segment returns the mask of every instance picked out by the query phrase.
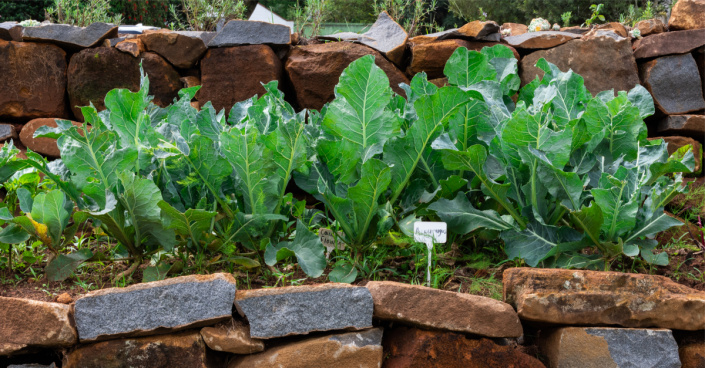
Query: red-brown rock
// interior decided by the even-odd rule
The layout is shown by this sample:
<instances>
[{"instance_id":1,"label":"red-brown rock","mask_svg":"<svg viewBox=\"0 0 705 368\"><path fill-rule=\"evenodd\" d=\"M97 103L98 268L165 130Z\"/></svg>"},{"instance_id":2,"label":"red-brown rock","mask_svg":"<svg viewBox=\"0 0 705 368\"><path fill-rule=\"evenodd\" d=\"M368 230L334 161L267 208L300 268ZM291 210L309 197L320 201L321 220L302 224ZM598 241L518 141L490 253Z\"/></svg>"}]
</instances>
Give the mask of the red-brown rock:
<instances>
[{"instance_id":1,"label":"red-brown rock","mask_svg":"<svg viewBox=\"0 0 705 368\"><path fill-rule=\"evenodd\" d=\"M504 271L503 277L504 289L504 300L516 308L520 318L524 321L565 325L617 325L627 327L652 327L687 330L705 330L705 292L698 291L676 283L666 277L650 275L577 270L520 268L513 268Z\"/></svg>"},{"instance_id":2,"label":"red-brown rock","mask_svg":"<svg viewBox=\"0 0 705 368\"><path fill-rule=\"evenodd\" d=\"M519 67L522 85L529 83L537 76L542 77L544 72L534 66L540 58L544 58L549 62L553 63L561 70L566 71L570 69L584 78L586 88L594 95L604 90L627 91L640 83L635 60L632 53L631 43L627 38L619 41L606 37L599 37L586 40L573 40L552 49L538 51L523 57Z\"/></svg>"},{"instance_id":3,"label":"red-brown rock","mask_svg":"<svg viewBox=\"0 0 705 368\"><path fill-rule=\"evenodd\" d=\"M424 328L438 329L468 333L491 337L518 337L522 335L522 326L516 313L510 305L490 298L468 294L435 289L417 285L411 285L388 281L366 283L374 302L374 318L408 324Z\"/></svg>"},{"instance_id":4,"label":"red-brown rock","mask_svg":"<svg viewBox=\"0 0 705 368\"><path fill-rule=\"evenodd\" d=\"M679 0L671 10L671 13L669 21L669 31L682 30L701 29L705 28L705 0Z\"/></svg>"},{"instance_id":5,"label":"red-brown rock","mask_svg":"<svg viewBox=\"0 0 705 368\"><path fill-rule=\"evenodd\" d=\"M705 340L700 342L695 342L684 345L679 347L679 355L682 366L682 368L705 368Z\"/></svg>"},{"instance_id":6,"label":"red-brown rock","mask_svg":"<svg viewBox=\"0 0 705 368\"><path fill-rule=\"evenodd\" d=\"M671 115L661 119L655 126L655 131L660 134L665 135L672 135L689 136L695 138L700 138L705 137L705 115Z\"/></svg>"},{"instance_id":7,"label":"red-brown rock","mask_svg":"<svg viewBox=\"0 0 705 368\"><path fill-rule=\"evenodd\" d=\"M447 61L456 49L460 47L464 47L470 50L474 50L478 51L485 47L490 47L499 44L494 42L474 42L457 39L445 40L418 44L414 43L411 44L412 57L409 65L407 69L407 74L411 76L423 71L427 73L429 79L439 78L443 77L443 70ZM514 53L516 58L520 58L518 52L510 47Z\"/></svg>"},{"instance_id":8,"label":"red-brown rock","mask_svg":"<svg viewBox=\"0 0 705 368\"><path fill-rule=\"evenodd\" d=\"M43 126L47 126L55 128L57 127L56 119L52 118L39 118L31 121L24 125L20 133L20 140L24 146L44 156L51 158L56 158L60 157L60 153L56 139L48 138L34 138L35 131ZM73 122L77 126L83 125L81 123Z\"/></svg>"},{"instance_id":9,"label":"red-brown rock","mask_svg":"<svg viewBox=\"0 0 705 368\"><path fill-rule=\"evenodd\" d=\"M60 48L54 45L25 42L12 42L0 40L0 103L0 117L20 119L28 119L53 116L65 118L67 114L65 94L67 80L66 67L66 53Z\"/></svg>"},{"instance_id":10,"label":"red-brown rock","mask_svg":"<svg viewBox=\"0 0 705 368\"><path fill-rule=\"evenodd\" d=\"M387 368L428 368L432 367L445 368L455 367L474 368L544 368L543 364L535 358L523 353L513 346L501 346L488 339L469 339L462 334L438 331L427 331L414 328L397 327L385 331L383 343L386 355L386 359L383 366Z\"/></svg>"},{"instance_id":11,"label":"red-brown rock","mask_svg":"<svg viewBox=\"0 0 705 368\"><path fill-rule=\"evenodd\" d=\"M466 24L458 29L457 32L462 35L467 37L476 38L482 38L490 35L491 34L499 32L500 26L496 22L492 21L482 21L476 20Z\"/></svg>"},{"instance_id":12,"label":"red-brown rock","mask_svg":"<svg viewBox=\"0 0 705 368\"><path fill-rule=\"evenodd\" d=\"M352 62L366 55L374 55L376 64L388 75L392 89L396 92L403 95L403 91L397 86L401 83L408 83L406 76L378 52L365 46L351 43L336 42L295 47L291 49L285 65L285 69L294 87L299 107L304 108L320 110L325 103L333 100L335 86L338 82L340 76L346 67Z\"/></svg>"},{"instance_id":13,"label":"red-brown rock","mask_svg":"<svg viewBox=\"0 0 705 368\"><path fill-rule=\"evenodd\" d=\"M529 32L515 36L505 37L504 40L509 45L518 49L526 49L530 50L535 49L546 49L555 47L582 36L576 34L567 32L547 31L541 31L539 32Z\"/></svg>"},{"instance_id":14,"label":"red-brown rock","mask_svg":"<svg viewBox=\"0 0 705 368\"><path fill-rule=\"evenodd\" d=\"M201 107L209 100L217 110L224 109L227 114L234 104L256 95L263 95L265 91L261 84L281 79L281 62L272 49L265 45L246 45L213 49L209 49L201 61L201 83L202 87L199 92L199 102Z\"/></svg>"},{"instance_id":15,"label":"red-brown rock","mask_svg":"<svg viewBox=\"0 0 705 368\"><path fill-rule=\"evenodd\" d=\"M504 23L501 27L501 31L503 31L509 29L510 31L510 36L515 36L523 34L528 32L528 26L524 25L525 24L513 23Z\"/></svg>"},{"instance_id":16,"label":"red-brown rock","mask_svg":"<svg viewBox=\"0 0 705 368\"><path fill-rule=\"evenodd\" d=\"M139 64L141 60L145 72L149 76L150 86L149 94L154 96L153 102L158 105L164 107L171 104L181 86L180 77L176 70L157 54L149 52L142 53L139 59L113 48L100 47L83 50L72 57L69 64L68 75L68 91L71 107L78 121L83 121L79 106L88 106L91 101L99 111L105 109L104 96L111 90L117 88L126 88L134 92L139 90L140 82Z\"/></svg>"},{"instance_id":17,"label":"red-brown rock","mask_svg":"<svg viewBox=\"0 0 705 368\"><path fill-rule=\"evenodd\" d=\"M666 28L663 22L659 19L649 19L640 21L635 24L634 28L639 30L642 37L645 37L649 35L657 34L665 32Z\"/></svg>"},{"instance_id":18,"label":"red-brown rock","mask_svg":"<svg viewBox=\"0 0 705 368\"><path fill-rule=\"evenodd\" d=\"M250 327L240 320L231 319L212 327L204 327L200 332L206 344L213 350L227 352L235 354L251 354L261 352L265 349L263 341L258 339L252 339L250 336Z\"/></svg>"},{"instance_id":19,"label":"red-brown rock","mask_svg":"<svg viewBox=\"0 0 705 368\"><path fill-rule=\"evenodd\" d=\"M129 54L135 57L139 57L141 53L145 52L145 47L141 39L137 38L128 39L118 42L115 46L115 48L121 51Z\"/></svg>"},{"instance_id":20,"label":"red-brown rock","mask_svg":"<svg viewBox=\"0 0 705 368\"><path fill-rule=\"evenodd\" d=\"M645 37L639 40L634 43L634 57L637 59L651 58L669 55L687 53L699 47L705 46L705 29L695 30L672 32L666 32Z\"/></svg>"},{"instance_id":21,"label":"red-brown rock","mask_svg":"<svg viewBox=\"0 0 705 368\"><path fill-rule=\"evenodd\" d=\"M63 304L42 302L25 299L0 297L0 310L4 311L0 322L0 356L24 352L39 348L56 348L69 347L77 342L77 334L70 318L70 307Z\"/></svg>"},{"instance_id":22,"label":"red-brown rock","mask_svg":"<svg viewBox=\"0 0 705 368\"><path fill-rule=\"evenodd\" d=\"M200 368L221 368L224 363L221 355L209 352L198 331L189 331L181 333L168 335L159 335L139 338L112 340L82 346L67 354L64 360L63 367L68 368L169 368L179 367Z\"/></svg>"},{"instance_id":23,"label":"red-brown rock","mask_svg":"<svg viewBox=\"0 0 705 368\"><path fill-rule=\"evenodd\" d=\"M184 69L193 67L202 57L207 50L206 44L215 36L215 32L198 32L188 31L180 32L158 31L147 31L140 38L144 44L147 50L155 52L163 57L173 65L178 68Z\"/></svg>"},{"instance_id":24,"label":"red-brown rock","mask_svg":"<svg viewBox=\"0 0 705 368\"><path fill-rule=\"evenodd\" d=\"M620 36L625 38L629 37L629 35L626 29L621 23L617 22L609 22L609 23L598 25L594 28L600 30L606 30L611 31Z\"/></svg>"}]
</instances>

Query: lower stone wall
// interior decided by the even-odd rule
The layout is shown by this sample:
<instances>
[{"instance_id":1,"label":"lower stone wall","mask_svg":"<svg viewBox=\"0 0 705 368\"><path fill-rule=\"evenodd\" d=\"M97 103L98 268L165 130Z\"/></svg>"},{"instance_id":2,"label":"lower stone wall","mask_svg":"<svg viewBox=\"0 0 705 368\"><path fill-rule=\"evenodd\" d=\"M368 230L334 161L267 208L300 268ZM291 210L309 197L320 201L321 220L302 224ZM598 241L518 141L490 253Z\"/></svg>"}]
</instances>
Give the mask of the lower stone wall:
<instances>
[{"instance_id":1,"label":"lower stone wall","mask_svg":"<svg viewBox=\"0 0 705 368\"><path fill-rule=\"evenodd\" d=\"M236 280L229 274L180 277L156 282L90 292L69 305L0 297L0 305L5 315L0 321L0 366L107 368L117 367L415 367L702 367L705 362L705 294L657 276L608 272L516 268L504 271L504 302L478 296L392 282L369 282L365 285L329 284L236 291Z\"/></svg>"}]
</instances>

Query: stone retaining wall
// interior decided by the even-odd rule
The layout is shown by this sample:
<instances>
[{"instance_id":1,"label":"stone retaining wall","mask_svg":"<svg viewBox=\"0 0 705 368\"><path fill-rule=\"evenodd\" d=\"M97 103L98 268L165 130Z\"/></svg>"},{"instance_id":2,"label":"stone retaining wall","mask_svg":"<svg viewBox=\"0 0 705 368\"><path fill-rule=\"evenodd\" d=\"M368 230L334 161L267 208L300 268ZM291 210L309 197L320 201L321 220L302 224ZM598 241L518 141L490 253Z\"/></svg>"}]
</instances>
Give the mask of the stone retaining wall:
<instances>
[{"instance_id":1,"label":"stone retaining wall","mask_svg":"<svg viewBox=\"0 0 705 368\"><path fill-rule=\"evenodd\" d=\"M392 282L369 282L365 285L329 284L238 291L232 275L185 276L156 282L90 292L69 305L0 297L0 308L5 313L0 321L0 366L19 363L35 363L24 367L53 366L69 368L166 367L456 367L702 367L705 362L705 293L675 283L666 277L610 272L517 268L504 271L504 302L484 297Z\"/></svg>"},{"instance_id":2,"label":"stone retaining wall","mask_svg":"<svg viewBox=\"0 0 705 368\"><path fill-rule=\"evenodd\" d=\"M210 101L216 109L229 110L234 103L265 92L260 84L276 79L292 104L298 108L319 109L334 97L334 88L343 69L355 59L370 54L375 56L377 64L386 72L395 91L403 95L399 83L407 83L416 73L425 72L437 86L447 83L443 75L444 64L457 47L476 50L499 43L509 46L518 58L522 85L543 74L534 64L542 57L564 70L571 69L585 77L585 86L594 94L604 90L628 90L640 82L652 93L658 112L647 121L651 137L666 137L672 151L685 144L696 145L696 170L700 170L705 132L705 22L702 18L705 0L681 0L672 12L671 31L658 20L641 21L636 27L644 38L636 40L619 22L601 25L591 30L573 27L557 31L528 32L525 25L475 21L457 29L411 38L385 12L367 33L360 35L347 33L321 37L317 40L300 40L297 35L290 36L288 27L259 22L231 21L219 33L154 31L139 35L118 35L118 27L99 23L86 28L57 25L27 28L11 23L0 23L0 141L19 137L24 146L54 158L58 153L50 140L34 140L32 134L40 124L25 124L36 118L58 118L83 121L78 107L92 103L102 110L105 93L114 88L138 89L140 61L150 78L150 92L158 105L167 106L184 86L202 85L194 105L201 106Z\"/></svg>"}]
</instances>

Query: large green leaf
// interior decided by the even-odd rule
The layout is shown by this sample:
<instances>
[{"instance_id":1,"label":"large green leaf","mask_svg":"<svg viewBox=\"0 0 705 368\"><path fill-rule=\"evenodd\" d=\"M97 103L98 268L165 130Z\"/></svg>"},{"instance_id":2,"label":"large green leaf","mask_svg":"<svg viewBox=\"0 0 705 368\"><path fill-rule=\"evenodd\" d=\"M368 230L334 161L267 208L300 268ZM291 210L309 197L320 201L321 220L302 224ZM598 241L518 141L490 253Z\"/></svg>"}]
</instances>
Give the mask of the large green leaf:
<instances>
[{"instance_id":1,"label":"large green leaf","mask_svg":"<svg viewBox=\"0 0 705 368\"><path fill-rule=\"evenodd\" d=\"M343 182L350 184L360 175L356 170L359 164L367 159L375 152L380 152L385 142L399 131L399 122L387 108L392 94L387 76L374 62L374 57L369 55L352 62L340 76L340 81L335 90L336 99L330 104L323 120L322 129L330 138L319 143L319 152L333 174Z\"/></svg>"},{"instance_id":2,"label":"large green leaf","mask_svg":"<svg viewBox=\"0 0 705 368\"><path fill-rule=\"evenodd\" d=\"M632 177L618 178L613 178L611 182L614 186L608 187L603 183L600 188L595 188L591 190L593 196L595 201L602 211L604 217L604 221L601 228L606 235L607 241L614 241L617 237L622 235L633 229L636 223L636 215L638 210L639 204L632 195L631 198L628 193L628 188L631 184L630 181L636 180Z\"/></svg>"},{"instance_id":3,"label":"large green leaf","mask_svg":"<svg viewBox=\"0 0 705 368\"><path fill-rule=\"evenodd\" d=\"M601 233L601 229L604 221L603 213L599 206L591 201L590 206L584 207L579 211L571 213L571 219L576 228L580 230L591 240L594 245L599 246L601 245L600 237Z\"/></svg>"},{"instance_id":4,"label":"large green leaf","mask_svg":"<svg viewBox=\"0 0 705 368\"><path fill-rule=\"evenodd\" d=\"M195 244L199 244L204 232L210 228L213 219L217 213L198 209L188 209L184 212L181 212L162 200L157 203L162 212L162 218L166 228L175 230L178 235L190 240Z\"/></svg>"},{"instance_id":5,"label":"large green leaf","mask_svg":"<svg viewBox=\"0 0 705 368\"><path fill-rule=\"evenodd\" d=\"M299 220L297 222L296 235L293 241L289 242L281 242L275 246L270 245L266 250L265 255L265 261L268 265L272 266L282 259L295 255L299 265L306 274L310 277L319 277L323 272L326 265L325 252L325 248L316 234L312 232Z\"/></svg>"},{"instance_id":6,"label":"large green leaf","mask_svg":"<svg viewBox=\"0 0 705 368\"><path fill-rule=\"evenodd\" d=\"M448 78L450 84L461 88L470 86L484 80L495 80L497 73L494 68L489 62L488 56L484 53L468 49L464 47L461 47L456 49L447 62L444 68L444 73Z\"/></svg>"},{"instance_id":7,"label":"large green leaf","mask_svg":"<svg viewBox=\"0 0 705 368\"><path fill-rule=\"evenodd\" d=\"M18 244L28 240L31 235L27 232L20 226L14 224L10 224L4 228L0 230L0 243L11 244Z\"/></svg>"},{"instance_id":8,"label":"large green leaf","mask_svg":"<svg viewBox=\"0 0 705 368\"><path fill-rule=\"evenodd\" d=\"M663 211L663 208L658 208L652 215L647 218L638 221L634 230L629 233L625 240L625 243L629 243L637 239L644 237L653 237L658 233L667 230L672 227L684 225L683 223L670 215Z\"/></svg>"},{"instance_id":9,"label":"large green leaf","mask_svg":"<svg viewBox=\"0 0 705 368\"><path fill-rule=\"evenodd\" d=\"M48 229L48 233L52 240L54 245L58 245L61 241L62 233L67 226L71 215L66 209L66 202L65 195L59 190L48 190L50 191L40 193L35 196L31 212L32 219L46 225Z\"/></svg>"},{"instance_id":10,"label":"large green leaf","mask_svg":"<svg viewBox=\"0 0 705 368\"><path fill-rule=\"evenodd\" d=\"M523 258L529 266L535 267L539 262L547 257L553 248L557 246L560 242L558 238L558 228L553 226L548 226L531 222L525 229L520 231L514 230L505 231L500 234L505 243L505 251L510 259L519 258Z\"/></svg>"},{"instance_id":11,"label":"large green leaf","mask_svg":"<svg viewBox=\"0 0 705 368\"><path fill-rule=\"evenodd\" d=\"M353 209L356 221L355 228L357 232L357 242L361 243L366 234L379 207L379 198L387 189L391 180L390 168L384 163L375 159L371 159L363 164L361 177L358 183L353 187L348 190L348 196L352 202Z\"/></svg>"},{"instance_id":12,"label":"large green leaf","mask_svg":"<svg viewBox=\"0 0 705 368\"><path fill-rule=\"evenodd\" d=\"M583 117L586 123L589 134L599 138L604 137L606 146L605 148L613 158L624 156L626 160L632 160L636 158L638 151L639 138L646 135L646 128L640 115L640 110L629 102L626 93L620 92L619 95L606 102L597 97L593 99L588 103L587 108Z\"/></svg>"},{"instance_id":13,"label":"large green leaf","mask_svg":"<svg viewBox=\"0 0 705 368\"><path fill-rule=\"evenodd\" d=\"M46 272L48 281L53 282L62 281L71 276L71 275L79 265L94 256L89 248L84 248L68 255L60 254L47 265L45 270Z\"/></svg>"},{"instance_id":14,"label":"large green leaf","mask_svg":"<svg viewBox=\"0 0 705 368\"><path fill-rule=\"evenodd\" d=\"M440 218L448 224L449 230L457 234L466 234L481 227L486 229L499 230L508 230L513 228L512 225L500 217L498 213L492 210L485 210L483 211L475 209L468 200L465 194L460 193L452 200L440 199L429 206L429 209L435 211Z\"/></svg>"}]
</instances>

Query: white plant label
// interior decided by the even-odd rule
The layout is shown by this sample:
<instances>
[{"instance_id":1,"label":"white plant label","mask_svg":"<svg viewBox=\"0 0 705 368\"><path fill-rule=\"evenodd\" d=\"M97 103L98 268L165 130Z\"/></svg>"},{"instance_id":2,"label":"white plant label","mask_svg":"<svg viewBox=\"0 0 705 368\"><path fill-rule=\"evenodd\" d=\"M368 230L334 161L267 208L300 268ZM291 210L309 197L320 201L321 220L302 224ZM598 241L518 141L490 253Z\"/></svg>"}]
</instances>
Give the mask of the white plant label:
<instances>
[{"instance_id":1,"label":"white plant label","mask_svg":"<svg viewBox=\"0 0 705 368\"><path fill-rule=\"evenodd\" d=\"M318 234L320 239L322 243L326 249L326 258L329 258L331 253L335 249L341 250L345 249L345 244L341 242L337 241L333 231L329 229L325 228L320 228ZM340 236L338 234L338 239Z\"/></svg>"},{"instance_id":2,"label":"white plant label","mask_svg":"<svg viewBox=\"0 0 705 368\"><path fill-rule=\"evenodd\" d=\"M443 222L414 222L414 237L415 241L425 243L428 250L427 281L428 286L430 287L431 279L430 271L433 245L435 243L445 243L447 240L447 223Z\"/></svg>"}]
</instances>

